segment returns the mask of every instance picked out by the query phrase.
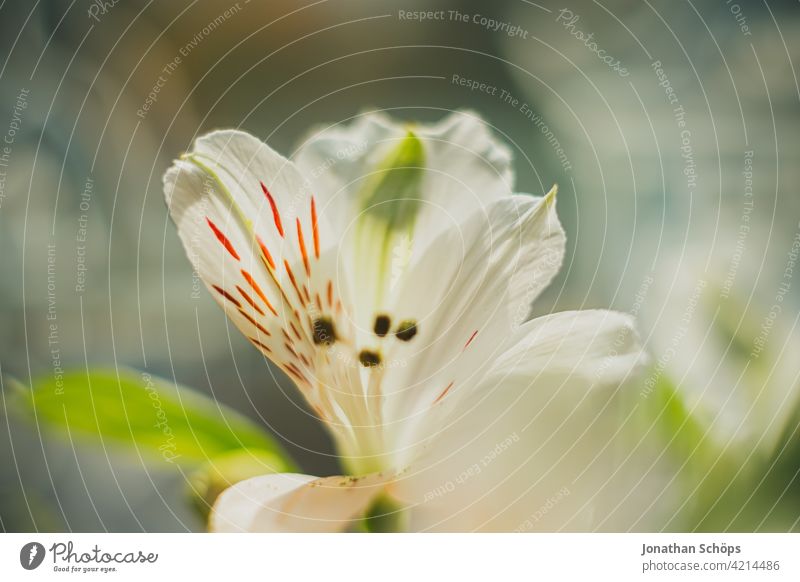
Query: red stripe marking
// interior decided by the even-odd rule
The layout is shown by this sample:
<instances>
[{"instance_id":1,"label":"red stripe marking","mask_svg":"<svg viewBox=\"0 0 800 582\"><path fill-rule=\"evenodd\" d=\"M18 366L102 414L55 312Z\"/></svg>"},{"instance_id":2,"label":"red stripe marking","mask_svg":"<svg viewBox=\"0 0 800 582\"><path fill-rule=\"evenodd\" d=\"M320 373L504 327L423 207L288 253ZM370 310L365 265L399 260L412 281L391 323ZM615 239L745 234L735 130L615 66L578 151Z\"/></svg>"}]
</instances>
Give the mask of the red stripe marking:
<instances>
[{"instance_id":1,"label":"red stripe marking","mask_svg":"<svg viewBox=\"0 0 800 582\"><path fill-rule=\"evenodd\" d=\"M211 285L218 293L231 302L238 308L241 309L241 303L231 295L227 291L216 285Z\"/></svg>"},{"instance_id":2,"label":"red stripe marking","mask_svg":"<svg viewBox=\"0 0 800 582\"><path fill-rule=\"evenodd\" d=\"M263 316L265 315L263 311L255 302L241 287L237 285L236 287L240 294L259 314Z\"/></svg>"},{"instance_id":3,"label":"red stripe marking","mask_svg":"<svg viewBox=\"0 0 800 582\"><path fill-rule=\"evenodd\" d=\"M271 336L271 333L267 330L252 317L240 308L239 313L243 316L252 324L262 333L267 336Z\"/></svg>"},{"instance_id":4,"label":"red stripe marking","mask_svg":"<svg viewBox=\"0 0 800 582\"><path fill-rule=\"evenodd\" d=\"M301 353L300 356L300 358L307 367L310 367L310 362L306 357L305 355Z\"/></svg>"},{"instance_id":5,"label":"red stripe marking","mask_svg":"<svg viewBox=\"0 0 800 582\"><path fill-rule=\"evenodd\" d=\"M327 291L327 299L329 307L333 307L333 294L332 281L328 280Z\"/></svg>"},{"instance_id":6,"label":"red stripe marking","mask_svg":"<svg viewBox=\"0 0 800 582\"><path fill-rule=\"evenodd\" d=\"M287 370L297 377L297 378L306 383L309 384L311 383L308 380L303 374L303 373L299 371L295 365L289 362L286 366Z\"/></svg>"},{"instance_id":7,"label":"red stripe marking","mask_svg":"<svg viewBox=\"0 0 800 582\"><path fill-rule=\"evenodd\" d=\"M299 217L296 220L296 224L299 247L303 260L305 270L308 277L310 277L310 266L303 235L301 223Z\"/></svg>"},{"instance_id":8,"label":"red stripe marking","mask_svg":"<svg viewBox=\"0 0 800 582\"><path fill-rule=\"evenodd\" d=\"M253 289L266 305L269 310L275 315L277 316L277 312L265 295L261 288L255 280L250 273L243 269L242 268L241 272L243 276L248 282Z\"/></svg>"},{"instance_id":9,"label":"red stripe marking","mask_svg":"<svg viewBox=\"0 0 800 582\"><path fill-rule=\"evenodd\" d=\"M273 259L271 255L266 246L260 237L256 234L256 239L259 245L263 255L270 267L274 270L275 268L275 264Z\"/></svg>"},{"instance_id":10,"label":"red stripe marking","mask_svg":"<svg viewBox=\"0 0 800 582\"><path fill-rule=\"evenodd\" d=\"M462 350L467 348L469 346L476 336L478 332L478 330L475 330L467 341Z\"/></svg>"},{"instance_id":11,"label":"red stripe marking","mask_svg":"<svg viewBox=\"0 0 800 582\"><path fill-rule=\"evenodd\" d=\"M306 285L304 284L302 287L303 291L307 301L310 303L311 302L311 298L310 294Z\"/></svg>"},{"instance_id":12,"label":"red stripe marking","mask_svg":"<svg viewBox=\"0 0 800 582\"><path fill-rule=\"evenodd\" d=\"M316 304L319 310L322 311L323 308L322 305L321 299L319 293L315 293L315 298Z\"/></svg>"},{"instance_id":13,"label":"red stripe marking","mask_svg":"<svg viewBox=\"0 0 800 582\"><path fill-rule=\"evenodd\" d=\"M294 341L293 339L284 328L281 328L281 330L285 338L288 342L293 343Z\"/></svg>"},{"instance_id":14,"label":"red stripe marking","mask_svg":"<svg viewBox=\"0 0 800 582\"><path fill-rule=\"evenodd\" d=\"M450 383L436 399L433 404L435 404L442 400L446 394L447 394L454 384L455 383L451 381Z\"/></svg>"},{"instance_id":15,"label":"red stripe marking","mask_svg":"<svg viewBox=\"0 0 800 582\"><path fill-rule=\"evenodd\" d=\"M318 223L315 200L312 195L311 202L311 207L312 229L314 245L315 255L318 260L320 256L319 234Z\"/></svg>"},{"instance_id":16,"label":"red stripe marking","mask_svg":"<svg viewBox=\"0 0 800 582\"><path fill-rule=\"evenodd\" d=\"M302 305L304 306L306 305L305 300L301 293L299 289L294 275L289 265L287 260L284 260L284 264L292 285L294 288Z\"/></svg>"},{"instance_id":17,"label":"red stripe marking","mask_svg":"<svg viewBox=\"0 0 800 582\"><path fill-rule=\"evenodd\" d=\"M250 337L249 339L253 344L269 353L273 352L270 348L258 340L254 338Z\"/></svg>"},{"instance_id":18,"label":"red stripe marking","mask_svg":"<svg viewBox=\"0 0 800 582\"><path fill-rule=\"evenodd\" d=\"M284 345L287 350L296 358L298 357L296 352L295 351L289 343L285 343Z\"/></svg>"},{"instance_id":19,"label":"red stripe marking","mask_svg":"<svg viewBox=\"0 0 800 582\"><path fill-rule=\"evenodd\" d=\"M261 180L260 184L264 194L267 198L270 205L272 211L275 224L278 231L281 237L284 237L284 233L279 212L276 204L271 194L268 190L265 184Z\"/></svg>"},{"instance_id":20,"label":"red stripe marking","mask_svg":"<svg viewBox=\"0 0 800 582\"><path fill-rule=\"evenodd\" d=\"M299 341L302 341L302 337L299 332L295 326L293 322L290 322L290 326L295 335Z\"/></svg>"},{"instance_id":21,"label":"red stripe marking","mask_svg":"<svg viewBox=\"0 0 800 582\"><path fill-rule=\"evenodd\" d=\"M295 337L299 340L297 341L303 341L303 336L300 335L300 333L294 325L294 321L289 321L289 325L294 333Z\"/></svg>"},{"instance_id":22,"label":"red stripe marking","mask_svg":"<svg viewBox=\"0 0 800 582\"><path fill-rule=\"evenodd\" d=\"M229 240L211 220L211 219L207 217L207 222L213 232L218 240L234 258L238 261L240 258L233 246Z\"/></svg>"}]
</instances>

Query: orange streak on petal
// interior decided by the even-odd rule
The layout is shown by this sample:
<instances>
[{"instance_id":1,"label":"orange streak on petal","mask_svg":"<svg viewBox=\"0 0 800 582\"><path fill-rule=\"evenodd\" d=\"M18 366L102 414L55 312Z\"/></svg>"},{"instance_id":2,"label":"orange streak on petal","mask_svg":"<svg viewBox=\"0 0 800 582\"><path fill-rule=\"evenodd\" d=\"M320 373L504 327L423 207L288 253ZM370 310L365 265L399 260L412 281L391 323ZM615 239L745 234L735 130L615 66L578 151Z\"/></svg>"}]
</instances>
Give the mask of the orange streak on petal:
<instances>
[{"instance_id":1,"label":"orange streak on petal","mask_svg":"<svg viewBox=\"0 0 800 582\"><path fill-rule=\"evenodd\" d=\"M239 313L244 317L262 333L267 336L271 336L271 333L267 330L259 323L252 317L243 310L239 308Z\"/></svg>"},{"instance_id":2,"label":"orange streak on petal","mask_svg":"<svg viewBox=\"0 0 800 582\"><path fill-rule=\"evenodd\" d=\"M274 270L275 268L275 264L273 259L269 251L264 243L260 237L256 235L257 244L258 243L263 255L270 267Z\"/></svg>"},{"instance_id":3,"label":"orange streak on petal","mask_svg":"<svg viewBox=\"0 0 800 582\"><path fill-rule=\"evenodd\" d=\"M241 287L237 285L236 287L240 294L259 314L263 316L265 315L263 311L247 293Z\"/></svg>"},{"instance_id":4,"label":"orange streak on petal","mask_svg":"<svg viewBox=\"0 0 800 582\"><path fill-rule=\"evenodd\" d=\"M207 217L206 219L209 226L215 235L218 240L234 258L238 261L240 258L233 246L229 240L213 222Z\"/></svg>"},{"instance_id":5,"label":"orange streak on petal","mask_svg":"<svg viewBox=\"0 0 800 582\"><path fill-rule=\"evenodd\" d=\"M467 348L472 342L476 336L478 332L478 330L475 330L467 341L462 350Z\"/></svg>"},{"instance_id":6,"label":"orange streak on petal","mask_svg":"<svg viewBox=\"0 0 800 582\"><path fill-rule=\"evenodd\" d=\"M433 404L435 404L442 400L446 394L447 394L454 384L455 383L451 381L448 385L436 399Z\"/></svg>"},{"instance_id":7,"label":"orange streak on petal","mask_svg":"<svg viewBox=\"0 0 800 582\"><path fill-rule=\"evenodd\" d=\"M319 234L318 221L315 200L312 195L311 202L311 208L312 228L314 245L315 255L318 260L320 256Z\"/></svg>"},{"instance_id":8,"label":"orange streak on petal","mask_svg":"<svg viewBox=\"0 0 800 582\"><path fill-rule=\"evenodd\" d=\"M277 312L265 295L261 288L255 280L250 273L243 269L241 272L243 276L248 282L257 294L263 301L267 307L273 314L277 316Z\"/></svg>"},{"instance_id":9,"label":"orange streak on petal","mask_svg":"<svg viewBox=\"0 0 800 582\"><path fill-rule=\"evenodd\" d=\"M306 249L302 230L302 226L299 217L296 220L296 225L298 240L299 247L302 257L306 274L310 278L310 265Z\"/></svg>"},{"instance_id":10,"label":"orange streak on petal","mask_svg":"<svg viewBox=\"0 0 800 582\"><path fill-rule=\"evenodd\" d=\"M271 208L275 224L276 227L281 237L284 237L284 233L282 224L279 212L277 206L273 197L269 191L263 181L260 184L263 192L267 198Z\"/></svg>"},{"instance_id":11,"label":"orange streak on petal","mask_svg":"<svg viewBox=\"0 0 800 582\"><path fill-rule=\"evenodd\" d=\"M284 265L291 282L292 286L293 286L297 295L301 303L304 307L306 305L305 300L299 289L294 275L291 269L287 260L284 260Z\"/></svg>"},{"instance_id":12,"label":"orange streak on petal","mask_svg":"<svg viewBox=\"0 0 800 582\"><path fill-rule=\"evenodd\" d=\"M241 303L231 295L227 291L216 285L211 285L217 292L236 306L236 307L241 309Z\"/></svg>"},{"instance_id":13,"label":"orange streak on petal","mask_svg":"<svg viewBox=\"0 0 800 582\"><path fill-rule=\"evenodd\" d=\"M262 349L268 353L270 353L273 351L268 346L256 339L256 338L252 337L248 338L253 344Z\"/></svg>"}]
</instances>

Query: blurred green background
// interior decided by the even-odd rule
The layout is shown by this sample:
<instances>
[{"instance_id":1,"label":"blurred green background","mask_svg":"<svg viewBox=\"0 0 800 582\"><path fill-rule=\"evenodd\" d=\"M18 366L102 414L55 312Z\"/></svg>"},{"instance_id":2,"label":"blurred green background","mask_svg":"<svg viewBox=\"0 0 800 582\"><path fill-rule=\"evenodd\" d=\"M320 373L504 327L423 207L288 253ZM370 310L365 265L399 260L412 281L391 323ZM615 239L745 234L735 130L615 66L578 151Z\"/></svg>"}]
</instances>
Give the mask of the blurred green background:
<instances>
[{"instance_id":1,"label":"blurred green background","mask_svg":"<svg viewBox=\"0 0 800 582\"><path fill-rule=\"evenodd\" d=\"M160 176L197 135L218 127L244 127L287 155L314 124L341 122L367 108L382 108L401 118L433 122L457 107L477 110L515 151L518 190L540 194L559 183L559 214L569 237L565 269L535 307L535 312L608 306L635 314L654 366L631 394L640 412L622 486L633 491L628 529L797 529L800 510L798 423L800 267L794 265L800 238L800 92L797 75L800 48L800 10L796 1L754 3L609 0L600 2L324 0L306 3L279 0L110 2L13 0L0 3L0 133L7 137L0 161L0 360L6 394L9 376L26 383L55 369L133 366L211 395L268 429L308 474L330 474L339 470L327 434L304 411L299 393L228 324L208 294L193 294L192 272L164 205ZM177 531L203 529L202 521L184 500L187 473L108 448L86 445L4 413L0 437L0 530ZM400 16L416 10L445 10L443 19L418 22ZM590 43L623 65L626 75L602 62ZM487 85L474 91L454 81L454 75ZM691 517L676 518L689 504Z\"/></svg>"}]
</instances>

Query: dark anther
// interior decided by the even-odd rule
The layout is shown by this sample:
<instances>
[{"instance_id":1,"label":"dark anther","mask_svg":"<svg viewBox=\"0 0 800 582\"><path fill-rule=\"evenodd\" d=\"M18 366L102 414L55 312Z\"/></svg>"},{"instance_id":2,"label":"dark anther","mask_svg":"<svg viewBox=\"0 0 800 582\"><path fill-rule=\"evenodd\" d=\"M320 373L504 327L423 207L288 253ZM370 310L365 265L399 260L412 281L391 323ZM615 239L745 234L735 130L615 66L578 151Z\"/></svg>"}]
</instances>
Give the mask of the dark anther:
<instances>
[{"instance_id":1,"label":"dark anther","mask_svg":"<svg viewBox=\"0 0 800 582\"><path fill-rule=\"evenodd\" d=\"M368 350L362 350L359 355L359 360L361 364L365 367L375 367L380 365L381 361L381 357L378 353Z\"/></svg>"},{"instance_id":2,"label":"dark anther","mask_svg":"<svg viewBox=\"0 0 800 582\"><path fill-rule=\"evenodd\" d=\"M374 327L374 331L377 336L381 337L385 337L389 331L391 325L391 321L388 315L378 315L375 319Z\"/></svg>"},{"instance_id":3,"label":"dark anther","mask_svg":"<svg viewBox=\"0 0 800 582\"><path fill-rule=\"evenodd\" d=\"M397 338L403 341L409 341L418 333L417 324L415 320L406 320L401 322L396 331L395 334Z\"/></svg>"},{"instance_id":4,"label":"dark anther","mask_svg":"<svg viewBox=\"0 0 800 582\"><path fill-rule=\"evenodd\" d=\"M322 344L327 345L332 345L336 340L335 329L332 321L328 318L322 317L313 321L313 342L318 345Z\"/></svg>"}]
</instances>

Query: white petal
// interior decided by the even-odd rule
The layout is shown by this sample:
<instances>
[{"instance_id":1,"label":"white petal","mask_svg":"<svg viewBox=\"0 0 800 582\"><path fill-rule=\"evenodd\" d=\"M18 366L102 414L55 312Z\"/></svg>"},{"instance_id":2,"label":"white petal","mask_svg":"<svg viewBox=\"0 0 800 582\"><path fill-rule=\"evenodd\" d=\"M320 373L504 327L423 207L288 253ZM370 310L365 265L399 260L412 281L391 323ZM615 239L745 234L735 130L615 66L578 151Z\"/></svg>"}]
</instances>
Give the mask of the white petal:
<instances>
[{"instance_id":1,"label":"white petal","mask_svg":"<svg viewBox=\"0 0 800 582\"><path fill-rule=\"evenodd\" d=\"M358 478L341 476L322 478L297 474L273 474L253 478L240 482L223 492L215 502L210 520L210 530L216 532L333 532L342 531L353 525L355 519L359 518L368 507L373 498L383 489L386 478L375 475Z\"/></svg>"},{"instance_id":2,"label":"white petal","mask_svg":"<svg viewBox=\"0 0 800 582\"><path fill-rule=\"evenodd\" d=\"M165 195L173 219L190 260L213 296L236 325L257 348L283 368L317 405L310 391L311 374L308 370L317 355L313 341L313 319L332 309L348 292L332 283L335 278L336 241L332 239L328 225L318 211L294 165L252 136L238 131L217 131L197 140L193 150L174 163L164 176Z\"/></svg>"},{"instance_id":3,"label":"white petal","mask_svg":"<svg viewBox=\"0 0 800 582\"><path fill-rule=\"evenodd\" d=\"M557 272L563 258L565 238L557 217L552 194L545 198L517 195L490 204L486 215L478 213L459 230L449 229L414 264L397 294L397 300L392 310L399 318L417 320L418 335L410 342L395 342L386 350L387 360L394 365L384 378L384 392L387 396L384 419L397 425L393 429L407 434L398 441L406 442L417 437L417 424L432 407L446 407L444 399L460 399L476 388L491 364L514 339L513 331L528 314L530 304Z\"/></svg>"},{"instance_id":4,"label":"white petal","mask_svg":"<svg viewBox=\"0 0 800 582\"><path fill-rule=\"evenodd\" d=\"M522 531L591 530L599 523L607 488L617 462L618 429L625 416L619 383L635 371L642 352L628 316L609 312L575 312L540 318L523 326L526 338L499 360L496 369L430 442L430 453L422 462L408 471L393 488L394 493L414 505L410 513L413 529Z\"/></svg>"},{"instance_id":5,"label":"white petal","mask_svg":"<svg viewBox=\"0 0 800 582\"><path fill-rule=\"evenodd\" d=\"M358 189L358 185L403 138L410 128L422 141L425 150L426 168L425 182L418 195L427 203L423 211L430 220L420 219L419 231L432 238L439 232L438 223L442 223L444 208L456 224L488 203L512 192L513 178L510 150L496 139L480 116L468 111L456 111L432 126L398 123L382 113L366 113L348 125L337 125L316 130L299 148L295 160L315 190L324 199L326 212L334 223L347 225L354 217L353 195Z\"/></svg>"},{"instance_id":6,"label":"white petal","mask_svg":"<svg viewBox=\"0 0 800 582\"><path fill-rule=\"evenodd\" d=\"M631 372L647 360L634 325L634 319L628 314L604 310L584 310L557 313L533 319L522 326L518 332L512 348L494 363L496 373L523 377L544 372L550 375L560 375L586 381L589 385L606 386L618 384L627 379Z\"/></svg>"}]
</instances>

